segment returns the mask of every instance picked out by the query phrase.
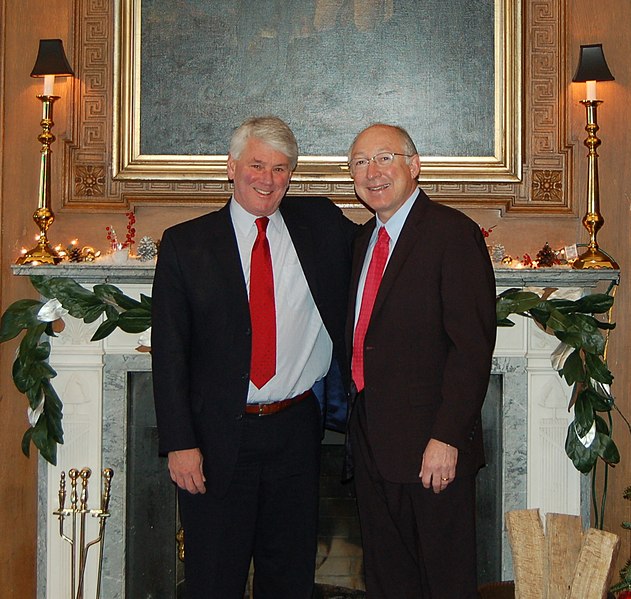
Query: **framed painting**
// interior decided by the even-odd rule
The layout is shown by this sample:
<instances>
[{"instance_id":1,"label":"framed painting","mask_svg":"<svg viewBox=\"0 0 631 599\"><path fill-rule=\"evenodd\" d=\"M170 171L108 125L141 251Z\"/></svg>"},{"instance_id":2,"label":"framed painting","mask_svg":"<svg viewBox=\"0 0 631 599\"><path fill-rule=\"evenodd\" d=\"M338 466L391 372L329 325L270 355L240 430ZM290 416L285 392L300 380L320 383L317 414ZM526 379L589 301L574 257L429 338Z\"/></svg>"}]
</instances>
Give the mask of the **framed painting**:
<instances>
[{"instance_id":1,"label":"framed painting","mask_svg":"<svg viewBox=\"0 0 631 599\"><path fill-rule=\"evenodd\" d=\"M422 156L422 181L436 182L515 183L522 179L521 139L521 3L510 0L480 0L473 4L459 0L273 0L119 0L116 28L113 170L115 180L226 181L226 151L233 129L249 116L275 114L289 123L297 137L301 156L293 182L306 193L334 188L342 195L353 195L345 155L356 133L373 122L395 123L408 129Z\"/></svg>"}]
</instances>

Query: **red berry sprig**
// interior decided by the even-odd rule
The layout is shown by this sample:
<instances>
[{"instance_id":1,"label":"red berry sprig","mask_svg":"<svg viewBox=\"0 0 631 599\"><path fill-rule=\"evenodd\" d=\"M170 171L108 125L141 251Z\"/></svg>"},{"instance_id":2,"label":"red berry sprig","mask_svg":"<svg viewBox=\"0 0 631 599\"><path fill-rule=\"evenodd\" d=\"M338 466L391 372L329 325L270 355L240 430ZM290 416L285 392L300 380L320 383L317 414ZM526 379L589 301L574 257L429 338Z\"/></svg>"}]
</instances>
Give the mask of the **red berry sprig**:
<instances>
[{"instance_id":1,"label":"red berry sprig","mask_svg":"<svg viewBox=\"0 0 631 599\"><path fill-rule=\"evenodd\" d=\"M127 230L125 241L123 247L131 248L135 242L135 238L136 230L134 227L136 221L135 214L131 211L125 213L128 219Z\"/></svg>"},{"instance_id":2,"label":"red berry sprig","mask_svg":"<svg viewBox=\"0 0 631 599\"><path fill-rule=\"evenodd\" d=\"M491 226L488 230L483 227L480 227L480 229L482 233L484 238L488 238L493 230L497 225Z\"/></svg>"}]
</instances>

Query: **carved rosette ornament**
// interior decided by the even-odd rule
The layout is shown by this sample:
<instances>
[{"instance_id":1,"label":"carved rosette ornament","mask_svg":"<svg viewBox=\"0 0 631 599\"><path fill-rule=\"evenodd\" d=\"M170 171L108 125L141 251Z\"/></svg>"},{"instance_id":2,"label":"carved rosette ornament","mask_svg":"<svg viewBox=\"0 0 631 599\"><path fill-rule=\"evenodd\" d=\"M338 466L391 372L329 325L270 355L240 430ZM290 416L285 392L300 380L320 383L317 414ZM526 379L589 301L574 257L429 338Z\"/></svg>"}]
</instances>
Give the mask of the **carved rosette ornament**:
<instances>
[{"instance_id":1,"label":"carved rosette ornament","mask_svg":"<svg viewBox=\"0 0 631 599\"><path fill-rule=\"evenodd\" d=\"M77 196L86 196L91 197L104 195L105 175L105 168L101 166L91 165L75 165L75 174L74 178L75 188L75 192Z\"/></svg>"},{"instance_id":2,"label":"carved rosette ornament","mask_svg":"<svg viewBox=\"0 0 631 599\"><path fill-rule=\"evenodd\" d=\"M534 201L551 202L557 203L563 200L563 182L562 178L563 172L559 170L534 170L532 181L532 198Z\"/></svg>"}]
</instances>

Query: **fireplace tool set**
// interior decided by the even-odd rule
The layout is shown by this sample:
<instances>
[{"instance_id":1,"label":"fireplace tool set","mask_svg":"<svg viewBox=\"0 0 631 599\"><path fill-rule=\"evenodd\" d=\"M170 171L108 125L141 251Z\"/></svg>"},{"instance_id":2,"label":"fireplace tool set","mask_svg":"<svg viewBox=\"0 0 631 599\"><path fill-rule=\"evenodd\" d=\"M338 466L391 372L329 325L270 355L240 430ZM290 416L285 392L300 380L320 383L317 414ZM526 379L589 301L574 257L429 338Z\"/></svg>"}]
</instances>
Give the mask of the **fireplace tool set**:
<instances>
[{"instance_id":1,"label":"fireplace tool set","mask_svg":"<svg viewBox=\"0 0 631 599\"><path fill-rule=\"evenodd\" d=\"M96 599L100 599L100 594L105 526L109 515L108 509L111 495L111 483L113 476L113 469L105 468L102 472L102 485L99 509L88 509L88 484L92 471L86 467L80 470L73 468L68 471L70 502L70 506L66 507L67 492L65 471L61 471L59 490L59 510L52 512L59 519L59 533L62 539L70 545L71 551L70 561L71 577L71 599L84 599L84 593L85 573L88 553L91 547L98 544L98 574L96 586ZM92 540L86 542L87 516L98 519L98 535Z\"/></svg>"}]
</instances>

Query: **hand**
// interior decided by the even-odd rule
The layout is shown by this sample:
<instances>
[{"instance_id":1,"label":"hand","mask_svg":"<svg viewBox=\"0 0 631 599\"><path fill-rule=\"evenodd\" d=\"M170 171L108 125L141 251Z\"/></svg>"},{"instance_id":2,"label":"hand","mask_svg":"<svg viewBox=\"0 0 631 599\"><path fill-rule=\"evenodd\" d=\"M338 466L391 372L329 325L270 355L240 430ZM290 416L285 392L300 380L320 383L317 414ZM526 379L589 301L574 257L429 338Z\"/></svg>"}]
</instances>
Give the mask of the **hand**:
<instances>
[{"instance_id":1,"label":"hand","mask_svg":"<svg viewBox=\"0 0 631 599\"><path fill-rule=\"evenodd\" d=\"M202 493L203 495L206 491L205 484L206 480L204 476L202 468L203 458L199 448L174 451L168 453L168 466L171 479L176 483L178 487L192 494Z\"/></svg>"},{"instance_id":2,"label":"hand","mask_svg":"<svg viewBox=\"0 0 631 599\"><path fill-rule=\"evenodd\" d=\"M450 445L434 439L430 439L424 451L419 477L422 481L423 486L428 489L432 487L435 493L439 493L447 488L448 484L454 480L456 472L456 467L458 455L458 449Z\"/></svg>"}]
</instances>

